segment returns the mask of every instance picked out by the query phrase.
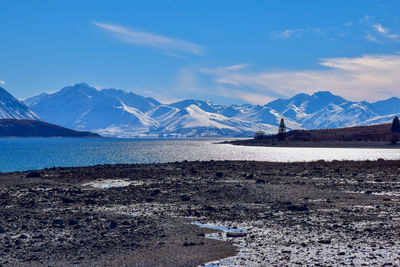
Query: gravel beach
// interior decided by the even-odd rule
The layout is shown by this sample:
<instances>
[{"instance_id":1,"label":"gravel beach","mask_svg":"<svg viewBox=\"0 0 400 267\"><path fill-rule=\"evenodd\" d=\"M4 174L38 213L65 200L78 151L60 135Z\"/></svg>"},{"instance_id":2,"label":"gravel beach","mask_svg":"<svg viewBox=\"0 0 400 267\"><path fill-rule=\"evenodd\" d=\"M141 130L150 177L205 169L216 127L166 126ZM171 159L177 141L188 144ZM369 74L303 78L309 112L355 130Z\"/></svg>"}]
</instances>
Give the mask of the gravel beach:
<instances>
[{"instance_id":1,"label":"gravel beach","mask_svg":"<svg viewBox=\"0 0 400 267\"><path fill-rule=\"evenodd\" d=\"M0 173L0 266L198 266L209 262L224 266L333 265L400 265L400 161L379 160L358 162L348 161L293 163L280 163L236 161L180 162L163 164L99 165L90 167L45 169L31 172Z\"/></svg>"}]
</instances>

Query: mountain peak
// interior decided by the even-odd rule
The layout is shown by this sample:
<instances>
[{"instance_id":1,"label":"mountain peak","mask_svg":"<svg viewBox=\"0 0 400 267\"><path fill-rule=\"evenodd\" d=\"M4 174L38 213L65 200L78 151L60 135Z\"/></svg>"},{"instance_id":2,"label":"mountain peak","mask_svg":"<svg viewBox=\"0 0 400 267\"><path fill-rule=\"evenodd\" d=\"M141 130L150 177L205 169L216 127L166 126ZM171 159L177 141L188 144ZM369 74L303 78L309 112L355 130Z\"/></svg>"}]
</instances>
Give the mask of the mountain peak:
<instances>
[{"instance_id":1,"label":"mountain peak","mask_svg":"<svg viewBox=\"0 0 400 267\"><path fill-rule=\"evenodd\" d=\"M321 97L336 96L334 95L329 91L319 91L315 92L312 96Z\"/></svg>"},{"instance_id":2,"label":"mountain peak","mask_svg":"<svg viewBox=\"0 0 400 267\"><path fill-rule=\"evenodd\" d=\"M90 86L86 83L84 82L80 82L82 83L78 83L71 87L78 88L91 88L91 86Z\"/></svg>"},{"instance_id":3,"label":"mountain peak","mask_svg":"<svg viewBox=\"0 0 400 267\"><path fill-rule=\"evenodd\" d=\"M25 104L18 100L13 96L6 90L4 88L0 87L0 119L31 119L35 120L40 118L31 110Z\"/></svg>"}]
</instances>

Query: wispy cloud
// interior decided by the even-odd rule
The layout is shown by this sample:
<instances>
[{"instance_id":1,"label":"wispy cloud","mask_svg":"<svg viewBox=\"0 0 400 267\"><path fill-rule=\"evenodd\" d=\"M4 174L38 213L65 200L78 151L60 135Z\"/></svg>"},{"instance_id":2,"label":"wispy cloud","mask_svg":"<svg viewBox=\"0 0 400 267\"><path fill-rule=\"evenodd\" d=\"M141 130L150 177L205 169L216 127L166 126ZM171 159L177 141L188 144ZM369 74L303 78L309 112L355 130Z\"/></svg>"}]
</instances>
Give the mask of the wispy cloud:
<instances>
[{"instance_id":1,"label":"wispy cloud","mask_svg":"<svg viewBox=\"0 0 400 267\"><path fill-rule=\"evenodd\" d=\"M400 35L398 34L393 34L389 29L385 27L380 24L375 24L371 26L373 27L373 29L379 34L383 37L386 38L394 40L398 40L400 39Z\"/></svg>"},{"instance_id":2,"label":"wispy cloud","mask_svg":"<svg viewBox=\"0 0 400 267\"><path fill-rule=\"evenodd\" d=\"M124 42L132 44L141 46L145 46L163 49L168 53L171 53L171 51L178 51L185 52L197 55L202 55L205 49L200 45L178 39L163 36L147 32L133 30L128 28L113 24L102 23L98 22L91 22L95 25L115 35L119 39Z\"/></svg>"},{"instance_id":3,"label":"wispy cloud","mask_svg":"<svg viewBox=\"0 0 400 267\"><path fill-rule=\"evenodd\" d=\"M380 23L377 23L375 18L371 16L367 15L360 20L360 24L368 25L367 26L367 28L365 32L366 33L365 38L369 41L382 44L386 41L400 41L400 34L393 33L389 28L384 26Z\"/></svg>"},{"instance_id":4,"label":"wispy cloud","mask_svg":"<svg viewBox=\"0 0 400 267\"><path fill-rule=\"evenodd\" d=\"M234 71L224 70L220 68L210 69L201 69L200 71L213 76L215 81L219 84L230 87L232 91L246 88L246 93L258 94L266 96L280 96L289 97L299 93L311 93L321 90L330 90L335 93L353 100L358 100L367 99L372 101L394 96L400 96L399 83L400 85L400 54L392 55L365 55L360 57L350 58L330 58L321 60L319 64L325 68L321 69L311 69L294 71L288 70L277 70L256 72L252 72L247 70L239 71Z\"/></svg>"},{"instance_id":5,"label":"wispy cloud","mask_svg":"<svg viewBox=\"0 0 400 267\"><path fill-rule=\"evenodd\" d=\"M316 27L312 28L311 27L309 28L305 28L289 29L278 31L273 31L271 34L271 38L274 39L282 39L299 38L305 35L309 35L322 36L324 35L328 32L335 30L335 27L324 28L320 28ZM352 25L347 25L347 27L351 26Z\"/></svg>"},{"instance_id":6,"label":"wispy cloud","mask_svg":"<svg viewBox=\"0 0 400 267\"><path fill-rule=\"evenodd\" d=\"M371 42L379 43L383 43L380 41L374 36L370 33L366 33L368 34L365 36L365 40L366 39Z\"/></svg>"},{"instance_id":7,"label":"wispy cloud","mask_svg":"<svg viewBox=\"0 0 400 267\"><path fill-rule=\"evenodd\" d=\"M7 83L5 81L1 80L0 81L0 85L5 85Z\"/></svg>"}]
</instances>

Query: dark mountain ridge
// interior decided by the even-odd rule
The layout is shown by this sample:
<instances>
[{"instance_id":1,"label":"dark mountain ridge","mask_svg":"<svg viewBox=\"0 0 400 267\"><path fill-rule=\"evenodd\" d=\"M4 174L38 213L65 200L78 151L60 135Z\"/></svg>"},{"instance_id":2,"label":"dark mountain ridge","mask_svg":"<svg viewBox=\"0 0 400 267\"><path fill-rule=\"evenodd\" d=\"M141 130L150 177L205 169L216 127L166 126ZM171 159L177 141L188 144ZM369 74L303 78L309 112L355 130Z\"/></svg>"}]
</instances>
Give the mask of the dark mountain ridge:
<instances>
[{"instance_id":1,"label":"dark mountain ridge","mask_svg":"<svg viewBox=\"0 0 400 267\"><path fill-rule=\"evenodd\" d=\"M6 119L0 119L0 137L101 137L98 134L89 132L82 132L76 131L52 124L36 120L28 120Z\"/></svg>"}]
</instances>

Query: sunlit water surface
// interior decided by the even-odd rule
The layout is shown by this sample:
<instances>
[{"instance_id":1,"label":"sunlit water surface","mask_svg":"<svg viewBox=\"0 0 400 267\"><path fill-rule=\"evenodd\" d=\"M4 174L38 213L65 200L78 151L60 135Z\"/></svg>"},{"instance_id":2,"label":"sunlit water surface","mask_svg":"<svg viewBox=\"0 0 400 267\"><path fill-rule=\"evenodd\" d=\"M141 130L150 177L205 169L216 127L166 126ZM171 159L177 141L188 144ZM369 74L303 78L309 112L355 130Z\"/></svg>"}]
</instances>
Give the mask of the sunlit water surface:
<instances>
[{"instance_id":1,"label":"sunlit water surface","mask_svg":"<svg viewBox=\"0 0 400 267\"><path fill-rule=\"evenodd\" d=\"M293 148L236 146L227 144L215 144L223 140L160 140L92 138L6 138L0 140L0 172L4 172L37 169L58 166L84 166L100 164L127 163L157 163L181 161L186 160L190 161L199 160L242 160L284 162L311 161L322 159L327 160L372 160L380 158L387 159L400 159L400 149L330 148Z\"/></svg>"}]
</instances>

